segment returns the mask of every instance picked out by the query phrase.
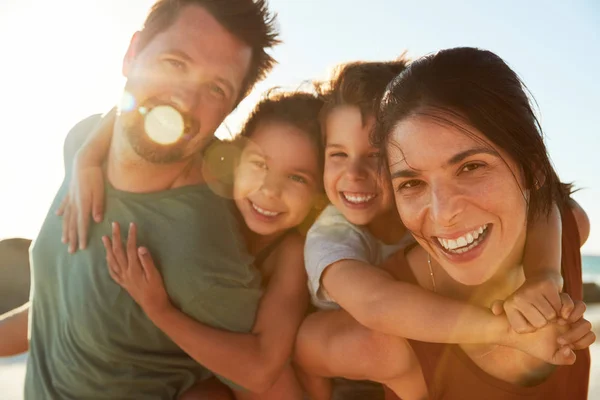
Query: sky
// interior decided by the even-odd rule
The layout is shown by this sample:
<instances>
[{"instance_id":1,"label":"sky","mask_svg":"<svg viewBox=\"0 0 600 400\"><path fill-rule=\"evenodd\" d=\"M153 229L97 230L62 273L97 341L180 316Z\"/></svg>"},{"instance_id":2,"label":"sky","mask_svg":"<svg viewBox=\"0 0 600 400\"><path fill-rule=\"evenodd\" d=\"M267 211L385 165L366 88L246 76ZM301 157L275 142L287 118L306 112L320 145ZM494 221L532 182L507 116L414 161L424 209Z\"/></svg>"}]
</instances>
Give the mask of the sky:
<instances>
[{"instance_id":1,"label":"sky","mask_svg":"<svg viewBox=\"0 0 600 400\"><path fill-rule=\"evenodd\" d=\"M274 86L292 89L311 79L325 79L336 64L357 60L393 60L405 50L414 58L444 48L463 46L481 47L497 53L521 76L536 100L550 155L562 181L575 182L580 191L573 196L587 211L593 230L582 252L600 255L600 130L596 123L600 110L600 4L597 0L563 1L559 0L454 1L436 1L372 0L365 2L342 0L270 0L270 8L278 13L283 43L272 52L279 64L226 121L219 131L221 136L236 132L263 91ZM65 136L73 125L88 115L108 111L119 98L124 82L121 73L122 60L131 36L141 25L152 0L0 0L0 188L0 237L35 237L63 176L62 147Z\"/></svg>"}]
</instances>

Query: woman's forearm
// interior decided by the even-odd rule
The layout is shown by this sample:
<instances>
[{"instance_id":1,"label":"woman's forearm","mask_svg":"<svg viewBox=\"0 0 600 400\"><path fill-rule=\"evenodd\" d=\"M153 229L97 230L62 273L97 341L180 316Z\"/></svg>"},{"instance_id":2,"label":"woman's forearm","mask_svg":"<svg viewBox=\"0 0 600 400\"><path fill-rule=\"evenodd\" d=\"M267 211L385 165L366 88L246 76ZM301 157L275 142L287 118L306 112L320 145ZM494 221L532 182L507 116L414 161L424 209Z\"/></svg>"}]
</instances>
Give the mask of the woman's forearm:
<instances>
[{"instance_id":1,"label":"woman's forearm","mask_svg":"<svg viewBox=\"0 0 600 400\"><path fill-rule=\"evenodd\" d=\"M234 382L253 392L261 392L267 389L264 381L260 378L263 374L257 373L265 364L259 336L252 333L240 333L222 330L208 326L195 320L172 306L166 310L154 315L148 315L154 324L166 334L183 350L194 359L213 372Z\"/></svg>"}]
</instances>

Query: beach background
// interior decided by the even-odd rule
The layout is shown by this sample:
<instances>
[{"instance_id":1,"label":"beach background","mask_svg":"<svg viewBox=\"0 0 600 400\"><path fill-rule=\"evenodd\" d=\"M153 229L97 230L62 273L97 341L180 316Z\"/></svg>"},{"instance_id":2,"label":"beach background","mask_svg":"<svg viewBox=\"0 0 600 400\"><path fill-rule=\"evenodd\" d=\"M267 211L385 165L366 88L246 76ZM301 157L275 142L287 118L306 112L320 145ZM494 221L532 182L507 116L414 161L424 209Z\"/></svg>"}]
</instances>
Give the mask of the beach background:
<instances>
[{"instance_id":1,"label":"beach background","mask_svg":"<svg viewBox=\"0 0 600 400\"><path fill-rule=\"evenodd\" d=\"M409 57L417 57L444 48L469 45L495 51L519 74L536 100L550 155L561 180L574 183L581 190L573 195L589 215L593 231L583 249L585 281L600 283L600 221L600 168L598 122L600 83L600 2L593 0L560 1L556 0L505 0L501 2L426 0L417 2L382 0L372 0L356 8L346 0L269 0L271 9L278 13L283 42L271 53L279 62L272 72L238 107L216 132L222 139L235 134L254 105L266 89L276 86L296 90L305 80L326 78L335 64L357 60L390 60L407 50ZM155 0L0 0L0 48L3 52L0 67L0 109L2 116L0 123L0 239L12 237L34 238L63 177L62 142L70 128L90 114L106 112L118 101L124 82L121 72L122 60L133 32L140 27L146 12ZM22 388L25 355L10 359L0 359L0 400L19 399ZM590 399L600 399L600 362L593 363ZM590 305L588 318L600 326L600 307ZM593 359L600 360L600 351L597 343L592 349Z\"/></svg>"}]
</instances>

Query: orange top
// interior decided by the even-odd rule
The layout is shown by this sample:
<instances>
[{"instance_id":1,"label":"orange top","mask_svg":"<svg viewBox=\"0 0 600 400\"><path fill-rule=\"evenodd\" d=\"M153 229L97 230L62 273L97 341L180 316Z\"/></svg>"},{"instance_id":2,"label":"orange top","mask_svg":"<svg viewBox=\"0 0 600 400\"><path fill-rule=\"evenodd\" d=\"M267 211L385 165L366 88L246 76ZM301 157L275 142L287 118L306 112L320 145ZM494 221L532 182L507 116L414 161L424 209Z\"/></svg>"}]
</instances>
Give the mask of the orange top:
<instances>
[{"instance_id":1,"label":"orange top","mask_svg":"<svg viewBox=\"0 0 600 400\"><path fill-rule=\"evenodd\" d=\"M575 352L577 357L575 364L570 366L560 366L543 382L537 385L525 387L507 383L488 374L482 370L456 345L428 343L410 340L411 345L420 362L428 390L430 399L459 400L504 400L519 399L570 400L587 399L590 367L590 354L588 349ZM570 294L573 300L582 300L583 292L579 232L573 215L570 209L563 212L562 219L562 273L564 280L564 291ZM399 252L394 256L397 260L394 272L399 279L416 284L416 279L407 263L404 252ZM386 388L386 399L391 400L398 398Z\"/></svg>"}]
</instances>

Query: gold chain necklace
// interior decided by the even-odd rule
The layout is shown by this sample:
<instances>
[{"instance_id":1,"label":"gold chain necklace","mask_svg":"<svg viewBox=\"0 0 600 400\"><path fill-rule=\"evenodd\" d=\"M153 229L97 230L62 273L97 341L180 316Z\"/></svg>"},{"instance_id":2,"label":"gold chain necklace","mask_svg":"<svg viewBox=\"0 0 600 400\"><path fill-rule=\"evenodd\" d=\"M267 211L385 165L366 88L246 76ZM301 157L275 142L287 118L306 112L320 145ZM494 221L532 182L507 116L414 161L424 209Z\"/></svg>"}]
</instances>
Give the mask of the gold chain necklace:
<instances>
[{"instance_id":1,"label":"gold chain necklace","mask_svg":"<svg viewBox=\"0 0 600 400\"><path fill-rule=\"evenodd\" d=\"M427 259L431 280L432 282L433 292L436 293L436 284L433 270L432 265L430 253L427 253ZM497 344L494 344L491 349L487 351L482 354L474 356L477 358L482 358L488 355L496 350L501 346Z\"/></svg>"},{"instance_id":2,"label":"gold chain necklace","mask_svg":"<svg viewBox=\"0 0 600 400\"><path fill-rule=\"evenodd\" d=\"M431 257L429 252L427 252L427 259L430 275L432 283L433 291L434 293L438 292L436 290L436 284L434 275L432 267Z\"/></svg>"}]
</instances>

